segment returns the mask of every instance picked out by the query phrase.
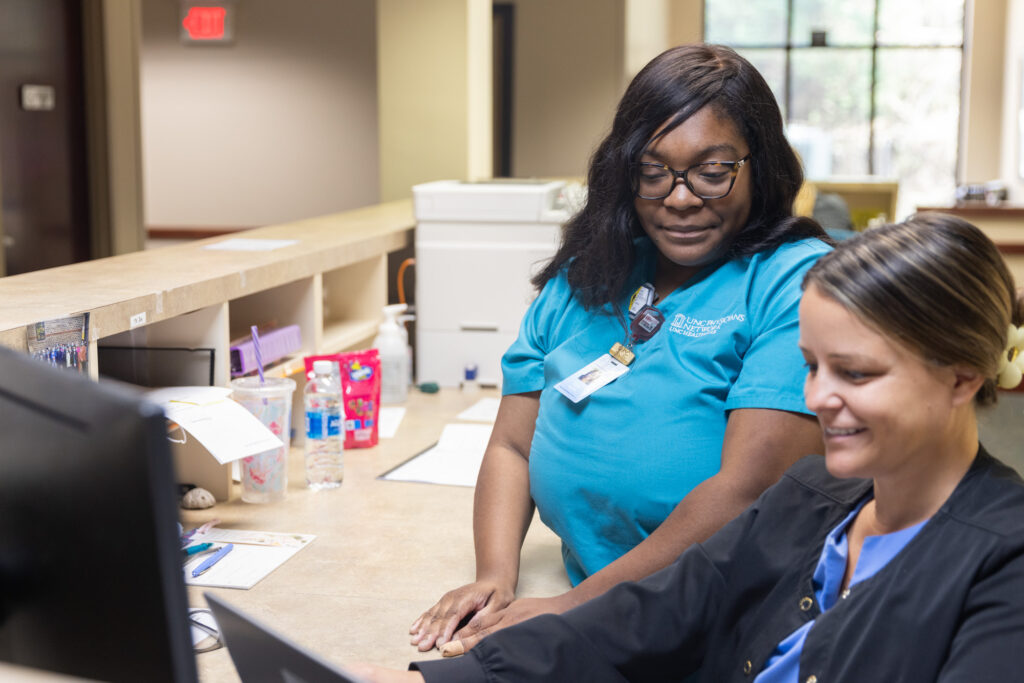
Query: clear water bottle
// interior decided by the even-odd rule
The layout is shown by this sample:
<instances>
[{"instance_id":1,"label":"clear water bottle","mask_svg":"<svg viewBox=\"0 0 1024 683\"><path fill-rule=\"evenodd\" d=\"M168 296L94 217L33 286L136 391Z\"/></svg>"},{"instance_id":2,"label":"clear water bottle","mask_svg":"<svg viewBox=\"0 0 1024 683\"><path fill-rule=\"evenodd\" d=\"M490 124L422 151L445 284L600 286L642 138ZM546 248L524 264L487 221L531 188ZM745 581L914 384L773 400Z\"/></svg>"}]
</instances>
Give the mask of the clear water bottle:
<instances>
[{"instance_id":1,"label":"clear water bottle","mask_svg":"<svg viewBox=\"0 0 1024 683\"><path fill-rule=\"evenodd\" d=\"M308 486L315 490L339 487L343 478L343 448L344 438L342 414L342 390L340 378L334 371L334 363L326 360L314 361L304 392L305 422L305 472Z\"/></svg>"}]
</instances>

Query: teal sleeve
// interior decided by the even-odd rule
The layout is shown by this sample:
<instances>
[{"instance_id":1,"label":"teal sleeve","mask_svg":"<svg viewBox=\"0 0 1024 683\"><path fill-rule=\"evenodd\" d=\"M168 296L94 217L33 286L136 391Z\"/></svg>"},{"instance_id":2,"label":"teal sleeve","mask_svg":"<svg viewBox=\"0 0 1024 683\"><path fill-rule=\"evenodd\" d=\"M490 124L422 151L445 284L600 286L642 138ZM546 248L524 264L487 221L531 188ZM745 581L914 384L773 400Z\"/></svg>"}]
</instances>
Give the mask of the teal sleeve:
<instances>
[{"instance_id":1,"label":"teal sleeve","mask_svg":"<svg viewBox=\"0 0 1024 683\"><path fill-rule=\"evenodd\" d=\"M542 390L545 386L544 359L553 347L556 328L573 299L564 271L560 275L548 282L526 312L521 323L519 335L502 358L502 395L508 395Z\"/></svg>"},{"instance_id":2,"label":"teal sleeve","mask_svg":"<svg viewBox=\"0 0 1024 683\"><path fill-rule=\"evenodd\" d=\"M802 395L806 368L798 346L799 336L798 312L804 276L816 260L829 249L824 243L814 240L785 245L765 259L761 265L750 292L749 312L751 331L750 345L744 356L742 368L728 395L725 410L748 408L772 409L811 414Z\"/></svg>"}]
</instances>

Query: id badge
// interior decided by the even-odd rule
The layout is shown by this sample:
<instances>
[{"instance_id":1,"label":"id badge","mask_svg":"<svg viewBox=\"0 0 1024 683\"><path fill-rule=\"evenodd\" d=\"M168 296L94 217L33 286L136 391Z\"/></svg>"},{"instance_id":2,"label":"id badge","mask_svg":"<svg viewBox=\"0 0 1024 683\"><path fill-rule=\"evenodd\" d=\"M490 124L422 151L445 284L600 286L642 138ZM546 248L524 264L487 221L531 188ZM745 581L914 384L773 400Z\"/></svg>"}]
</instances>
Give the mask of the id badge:
<instances>
[{"instance_id":1,"label":"id badge","mask_svg":"<svg viewBox=\"0 0 1024 683\"><path fill-rule=\"evenodd\" d=\"M606 353L597 359L558 383L553 387L571 401L577 403L627 372L630 368Z\"/></svg>"}]
</instances>

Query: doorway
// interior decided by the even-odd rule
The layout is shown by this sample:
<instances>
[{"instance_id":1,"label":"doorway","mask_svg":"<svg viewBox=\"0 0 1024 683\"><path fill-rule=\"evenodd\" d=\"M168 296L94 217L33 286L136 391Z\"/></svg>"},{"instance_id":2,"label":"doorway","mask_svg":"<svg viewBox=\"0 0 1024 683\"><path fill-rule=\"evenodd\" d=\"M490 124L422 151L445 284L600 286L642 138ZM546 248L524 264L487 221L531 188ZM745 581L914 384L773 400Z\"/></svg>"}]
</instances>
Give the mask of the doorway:
<instances>
[{"instance_id":1,"label":"doorway","mask_svg":"<svg viewBox=\"0 0 1024 683\"><path fill-rule=\"evenodd\" d=\"M77 0L0 0L0 135L0 197L2 201L1 221L6 274L11 275L89 259L91 239L87 166L82 4Z\"/></svg>"},{"instance_id":2,"label":"doorway","mask_svg":"<svg viewBox=\"0 0 1024 683\"><path fill-rule=\"evenodd\" d=\"M515 6L511 3L495 2L492 7L493 19L492 41L493 59L492 87L493 97L493 149L492 153L494 177L512 177L512 123L514 66Z\"/></svg>"}]
</instances>

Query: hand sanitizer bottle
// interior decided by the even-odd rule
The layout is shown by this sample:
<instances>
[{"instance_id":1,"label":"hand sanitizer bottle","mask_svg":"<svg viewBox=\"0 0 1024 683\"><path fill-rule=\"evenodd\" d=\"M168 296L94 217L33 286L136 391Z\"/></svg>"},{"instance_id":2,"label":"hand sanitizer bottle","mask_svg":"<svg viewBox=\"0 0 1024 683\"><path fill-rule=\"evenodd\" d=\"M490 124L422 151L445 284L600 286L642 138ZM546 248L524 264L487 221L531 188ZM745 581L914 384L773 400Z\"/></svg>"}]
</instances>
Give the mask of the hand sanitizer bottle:
<instances>
[{"instance_id":1,"label":"hand sanitizer bottle","mask_svg":"<svg viewBox=\"0 0 1024 683\"><path fill-rule=\"evenodd\" d=\"M399 323L399 316L407 310L407 304L393 304L383 307L384 319L379 328L379 332L373 342L373 347L378 349L381 367L381 404L391 404L404 402L407 397L410 374L409 360L411 356L407 333L403 325Z\"/></svg>"}]
</instances>

